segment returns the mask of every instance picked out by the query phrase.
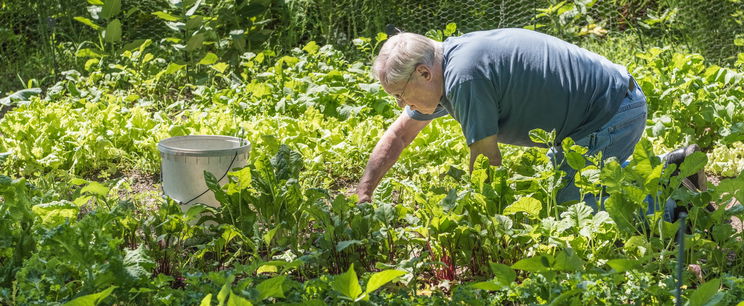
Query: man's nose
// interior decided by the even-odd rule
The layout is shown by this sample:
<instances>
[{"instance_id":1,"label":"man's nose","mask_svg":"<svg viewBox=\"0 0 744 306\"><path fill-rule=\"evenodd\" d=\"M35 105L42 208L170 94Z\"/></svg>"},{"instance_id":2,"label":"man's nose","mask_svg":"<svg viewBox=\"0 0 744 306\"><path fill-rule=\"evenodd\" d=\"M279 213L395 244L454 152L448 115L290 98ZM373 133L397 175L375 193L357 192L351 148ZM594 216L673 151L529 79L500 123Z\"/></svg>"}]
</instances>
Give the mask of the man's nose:
<instances>
[{"instance_id":1,"label":"man's nose","mask_svg":"<svg viewBox=\"0 0 744 306\"><path fill-rule=\"evenodd\" d=\"M404 103L403 99L396 99L398 107L403 108L405 105L405 101Z\"/></svg>"}]
</instances>

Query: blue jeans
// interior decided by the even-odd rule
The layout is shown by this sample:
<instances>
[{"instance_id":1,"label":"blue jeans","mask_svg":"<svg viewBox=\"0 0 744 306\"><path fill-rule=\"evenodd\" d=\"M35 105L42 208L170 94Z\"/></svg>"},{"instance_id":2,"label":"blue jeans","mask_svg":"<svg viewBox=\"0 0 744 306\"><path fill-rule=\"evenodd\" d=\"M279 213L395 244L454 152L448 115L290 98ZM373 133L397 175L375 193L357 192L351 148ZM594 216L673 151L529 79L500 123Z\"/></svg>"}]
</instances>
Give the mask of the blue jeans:
<instances>
[{"instance_id":1,"label":"blue jeans","mask_svg":"<svg viewBox=\"0 0 744 306\"><path fill-rule=\"evenodd\" d=\"M603 160L613 156L621 163L625 162L631 155L644 130L647 116L647 107L645 95L632 77L631 82L635 83L635 88L628 91L616 113L610 120L599 129L584 137L574 141L579 145L588 148L587 156L602 152ZM566 173L567 185L558 192L557 197L558 203L580 199L580 191L574 184L575 170L569 166L567 162L563 162L560 169ZM561 147L554 147L548 153L549 157L559 163L565 159ZM598 208L595 197L587 194L584 199L587 205L592 207L596 212Z\"/></svg>"}]
</instances>

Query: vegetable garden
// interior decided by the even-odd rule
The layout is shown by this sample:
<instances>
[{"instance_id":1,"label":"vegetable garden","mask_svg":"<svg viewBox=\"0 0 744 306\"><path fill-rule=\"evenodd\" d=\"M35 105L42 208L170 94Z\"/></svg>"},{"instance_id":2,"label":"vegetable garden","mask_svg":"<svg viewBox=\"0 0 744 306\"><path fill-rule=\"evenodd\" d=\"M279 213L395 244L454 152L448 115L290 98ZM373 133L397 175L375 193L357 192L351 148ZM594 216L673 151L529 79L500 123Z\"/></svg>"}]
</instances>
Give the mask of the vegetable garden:
<instances>
[{"instance_id":1,"label":"vegetable garden","mask_svg":"<svg viewBox=\"0 0 744 306\"><path fill-rule=\"evenodd\" d=\"M448 117L435 120L410 145L377 189L373 203L358 203L353 192L374 145L401 110L370 75L370 62L387 36L383 28L343 44L322 44L310 34L289 48L275 41L283 26L269 16L276 7L259 1L166 1L148 14L167 27L160 36L127 40L126 22L134 22L141 8L114 0L80 1L93 15L70 16L96 38L56 42L58 64L67 68L54 77L32 79L3 84L0 117L0 304L140 305L363 304L653 304L736 305L744 299L744 205L744 52L717 64L695 51L663 40L658 28L641 35L625 32L587 34L581 45L628 67L649 99L649 117L645 133L626 168L613 160L603 163L569 140L556 144L552 132L535 130L530 135L535 142L564 147L583 193L605 192L605 210L596 213L583 203L555 203L562 175L541 148L502 147L503 166L493 168L483 156L468 173L468 149L457 122ZM187 210L161 194L159 140L181 135L229 135L243 137L252 143L248 166L228 172L229 183L220 187L216 174L206 173L203 178L222 206L196 205ZM546 33L563 26L576 36L588 24L578 4L552 3L538 10ZM646 195L690 205L686 222L666 223L660 212L644 215ZM675 174L656 156L688 143L698 143L704 152L691 155ZM703 168L709 177L708 190L694 193L681 185L682 178ZM439 40L463 33L454 22L430 30L426 35ZM732 46L743 46L742 27L729 29L737 36ZM719 208L712 213L704 209L709 203ZM645 45L645 49L630 49L627 45ZM658 17L648 12L642 22ZM1 1L10 10L15 4Z\"/></svg>"}]
</instances>

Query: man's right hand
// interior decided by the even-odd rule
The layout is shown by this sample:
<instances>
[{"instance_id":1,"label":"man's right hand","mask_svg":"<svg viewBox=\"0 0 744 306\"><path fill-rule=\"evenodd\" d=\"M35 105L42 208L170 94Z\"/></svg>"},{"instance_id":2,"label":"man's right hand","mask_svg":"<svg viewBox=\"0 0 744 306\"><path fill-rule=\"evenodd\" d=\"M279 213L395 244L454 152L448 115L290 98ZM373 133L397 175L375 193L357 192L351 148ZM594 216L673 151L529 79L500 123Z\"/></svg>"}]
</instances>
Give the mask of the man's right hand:
<instances>
[{"instance_id":1,"label":"man's right hand","mask_svg":"<svg viewBox=\"0 0 744 306\"><path fill-rule=\"evenodd\" d=\"M358 193L358 202L359 204L364 203L369 203L372 201L372 197L366 194L364 194Z\"/></svg>"},{"instance_id":2,"label":"man's right hand","mask_svg":"<svg viewBox=\"0 0 744 306\"><path fill-rule=\"evenodd\" d=\"M412 119L403 111L399 117L386 131L373 150L361 179L357 188L357 194L359 197L359 203L370 202L375 189L384 175L392 166L397 160L403 149L409 145L426 125L432 121L420 121Z\"/></svg>"}]
</instances>

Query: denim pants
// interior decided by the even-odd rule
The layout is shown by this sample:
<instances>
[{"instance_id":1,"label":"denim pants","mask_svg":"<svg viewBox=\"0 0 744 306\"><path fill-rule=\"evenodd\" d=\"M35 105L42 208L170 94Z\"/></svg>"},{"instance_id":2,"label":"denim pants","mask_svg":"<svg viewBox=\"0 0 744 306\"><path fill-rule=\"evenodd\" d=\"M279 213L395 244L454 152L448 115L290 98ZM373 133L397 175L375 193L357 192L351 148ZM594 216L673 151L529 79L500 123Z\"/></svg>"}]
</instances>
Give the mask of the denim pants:
<instances>
[{"instance_id":1,"label":"denim pants","mask_svg":"<svg viewBox=\"0 0 744 306\"><path fill-rule=\"evenodd\" d=\"M602 152L602 158L616 157L620 163L624 163L631 155L644 130L647 116L647 110L646 97L638 85L631 76L631 81L635 85L633 90L628 91L616 113L610 120L599 129L580 139L575 140L576 144L588 148L587 156L593 155ZM576 171L563 161L560 169L566 173L567 185L558 192L557 197L558 203L580 199L579 189L574 184L574 178ZM555 147L548 151L549 157L558 163L564 160L564 155L560 147ZM584 199L587 205L592 207L596 212L598 208L595 197L587 194Z\"/></svg>"}]
</instances>

